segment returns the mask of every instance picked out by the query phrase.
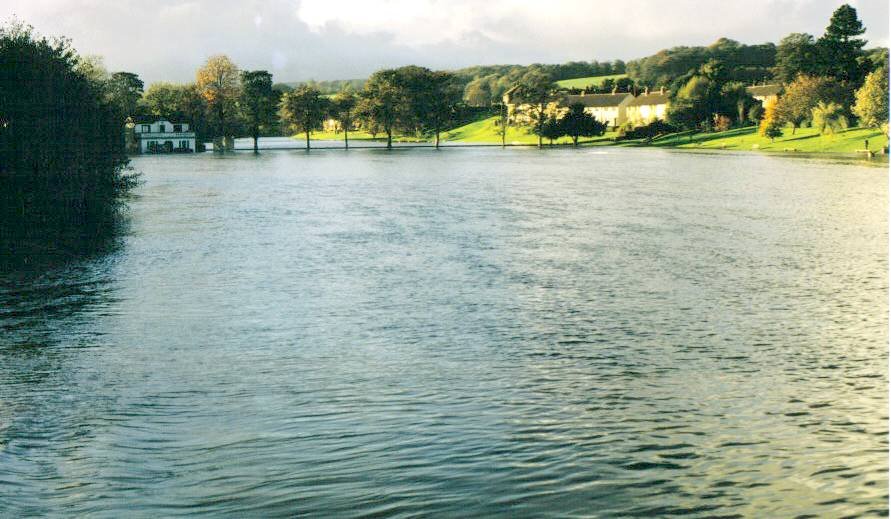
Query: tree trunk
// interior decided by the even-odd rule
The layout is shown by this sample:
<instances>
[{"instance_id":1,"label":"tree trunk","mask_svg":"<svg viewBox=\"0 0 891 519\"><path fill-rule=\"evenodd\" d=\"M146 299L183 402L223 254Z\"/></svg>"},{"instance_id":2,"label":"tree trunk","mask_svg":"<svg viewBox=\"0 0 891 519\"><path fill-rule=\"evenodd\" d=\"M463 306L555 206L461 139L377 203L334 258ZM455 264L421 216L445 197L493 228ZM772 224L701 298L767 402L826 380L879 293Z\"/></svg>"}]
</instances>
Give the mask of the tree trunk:
<instances>
[{"instance_id":1,"label":"tree trunk","mask_svg":"<svg viewBox=\"0 0 891 519\"><path fill-rule=\"evenodd\" d=\"M310 148L310 131L308 130L305 131L306 141L306 150L309 150Z\"/></svg>"},{"instance_id":2,"label":"tree trunk","mask_svg":"<svg viewBox=\"0 0 891 519\"><path fill-rule=\"evenodd\" d=\"M579 137L578 135L574 135L573 138L573 143L574 147L577 147L578 145L578 141Z\"/></svg>"},{"instance_id":3,"label":"tree trunk","mask_svg":"<svg viewBox=\"0 0 891 519\"><path fill-rule=\"evenodd\" d=\"M254 152L255 154L259 153L258 142L259 135L255 132L253 136L253 146Z\"/></svg>"},{"instance_id":4,"label":"tree trunk","mask_svg":"<svg viewBox=\"0 0 891 519\"><path fill-rule=\"evenodd\" d=\"M391 127L386 129L387 139L387 148L388 150L392 149L392 131Z\"/></svg>"},{"instance_id":5,"label":"tree trunk","mask_svg":"<svg viewBox=\"0 0 891 519\"><path fill-rule=\"evenodd\" d=\"M344 126L344 135L345 149L349 149L348 132L346 126Z\"/></svg>"},{"instance_id":6,"label":"tree trunk","mask_svg":"<svg viewBox=\"0 0 891 519\"><path fill-rule=\"evenodd\" d=\"M435 132L435 148L438 149L440 145L440 133L438 129Z\"/></svg>"}]
</instances>

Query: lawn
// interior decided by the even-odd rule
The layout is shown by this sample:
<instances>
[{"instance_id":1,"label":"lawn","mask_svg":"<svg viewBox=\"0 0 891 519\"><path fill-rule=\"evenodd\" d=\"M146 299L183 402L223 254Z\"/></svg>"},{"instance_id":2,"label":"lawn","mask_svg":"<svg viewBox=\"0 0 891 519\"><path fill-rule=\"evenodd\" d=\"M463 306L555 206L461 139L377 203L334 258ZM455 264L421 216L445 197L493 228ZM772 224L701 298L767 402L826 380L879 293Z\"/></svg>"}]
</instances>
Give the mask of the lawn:
<instances>
[{"instance_id":1,"label":"lawn","mask_svg":"<svg viewBox=\"0 0 891 519\"><path fill-rule=\"evenodd\" d=\"M594 76L557 81L557 85L563 88L584 88L590 86L600 86L605 80L610 79L617 80L621 78L627 77L626 74L616 74L612 75Z\"/></svg>"},{"instance_id":2,"label":"lawn","mask_svg":"<svg viewBox=\"0 0 891 519\"><path fill-rule=\"evenodd\" d=\"M869 139L869 148L875 152L888 145L888 139L879 129L861 128L853 128L831 135L820 135L816 128L798 128L793 136L792 128L784 128L783 136L772 140L759 135L755 126L714 133L685 134L676 136L670 135L656 140L648 145L659 146L700 149L756 150L761 151L817 152L852 153L864 150L864 141Z\"/></svg>"},{"instance_id":3,"label":"lawn","mask_svg":"<svg viewBox=\"0 0 891 519\"><path fill-rule=\"evenodd\" d=\"M500 127L496 124L498 120L497 116L471 123L449 131L443 134L442 139L450 142L471 143L501 143ZM506 144L538 144L538 137L528 128L519 128L510 126L507 131ZM586 142L603 141L613 136L613 133L608 133L604 136L594 139L580 139L579 143ZM561 144L568 144L572 142L570 137L564 137L554 142ZM550 143L546 139L545 144Z\"/></svg>"}]
</instances>

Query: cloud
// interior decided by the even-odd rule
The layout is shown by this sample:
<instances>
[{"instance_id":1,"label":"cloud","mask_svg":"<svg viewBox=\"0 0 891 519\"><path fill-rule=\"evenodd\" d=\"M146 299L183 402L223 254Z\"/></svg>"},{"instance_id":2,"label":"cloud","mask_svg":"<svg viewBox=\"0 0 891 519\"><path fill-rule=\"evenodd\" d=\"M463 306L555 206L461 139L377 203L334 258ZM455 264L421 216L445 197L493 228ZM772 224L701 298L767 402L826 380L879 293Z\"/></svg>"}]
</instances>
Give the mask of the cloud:
<instances>
[{"instance_id":1,"label":"cloud","mask_svg":"<svg viewBox=\"0 0 891 519\"><path fill-rule=\"evenodd\" d=\"M271 70L279 81L365 77L376 69L413 63L434 68L455 68L476 64L635 59L669 46L710 44L721 35L749 43L776 41L790 32L822 33L832 12L844 0L637 0L630 2L583 0L152 0L6 0L0 8L0 19L15 14L46 35L67 35L82 54L102 54L109 69L137 71L146 81L190 81L207 56L225 52L244 68ZM873 44L888 44L888 4L886 0L853 0Z\"/></svg>"}]
</instances>

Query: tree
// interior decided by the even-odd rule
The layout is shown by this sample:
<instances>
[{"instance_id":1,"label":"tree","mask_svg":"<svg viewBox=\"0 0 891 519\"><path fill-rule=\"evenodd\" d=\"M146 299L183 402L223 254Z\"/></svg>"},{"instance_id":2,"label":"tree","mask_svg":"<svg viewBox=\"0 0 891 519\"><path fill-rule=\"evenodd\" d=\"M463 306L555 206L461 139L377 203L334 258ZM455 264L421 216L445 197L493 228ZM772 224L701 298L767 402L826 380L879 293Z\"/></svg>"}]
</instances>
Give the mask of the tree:
<instances>
[{"instance_id":1,"label":"tree","mask_svg":"<svg viewBox=\"0 0 891 519\"><path fill-rule=\"evenodd\" d=\"M443 71L426 73L426 85L422 85L421 96L422 96L420 117L421 127L425 130L433 133L434 137L435 147L439 149L440 141L440 133L447 128L455 118L456 110L462 99L462 90L453 73Z\"/></svg>"},{"instance_id":2,"label":"tree","mask_svg":"<svg viewBox=\"0 0 891 519\"><path fill-rule=\"evenodd\" d=\"M196 85L206 101L209 109L214 116L215 130L216 135L223 138L230 137L232 133L232 120L236 110L236 104L240 90L240 77L238 68L226 55L217 55L209 58L204 66L197 71L196 78Z\"/></svg>"},{"instance_id":3,"label":"tree","mask_svg":"<svg viewBox=\"0 0 891 519\"><path fill-rule=\"evenodd\" d=\"M812 123L814 127L818 129L820 134L828 133L833 134L836 132L847 128L848 124L843 107L837 103L820 101L816 105L812 110Z\"/></svg>"},{"instance_id":4,"label":"tree","mask_svg":"<svg viewBox=\"0 0 891 519\"><path fill-rule=\"evenodd\" d=\"M80 232L82 240L91 237L81 229L87 222L99 223L98 231L112 226L123 194L133 183L123 171L128 161L124 145L124 121L105 97L102 86L79 67L79 58L66 39L52 40L36 35L30 26L15 22L0 28L0 239L11 239L17 247L32 239L50 242L46 234L50 223L59 224L51 230Z\"/></svg>"},{"instance_id":5,"label":"tree","mask_svg":"<svg viewBox=\"0 0 891 519\"><path fill-rule=\"evenodd\" d=\"M818 42L825 74L840 80L859 85L863 76L863 69L858 60L867 41L856 37L865 33L865 28L857 16L856 10L848 4L844 4L835 11L825 32Z\"/></svg>"},{"instance_id":6,"label":"tree","mask_svg":"<svg viewBox=\"0 0 891 519\"><path fill-rule=\"evenodd\" d=\"M106 85L107 96L112 104L116 107L124 118L138 114L139 102L142 97L144 85L137 74L129 72L115 72L111 76Z\"/></svg>"},{"instance_id":7,"label":"tree","mask_svg":"<svg viewBox=\"0 0 891 519\"><path fill-rule=\"evenodd\" d=\"M744 84L740 82L728 82L723 85L721 89L721 95L726 104L736 108L737 124L742 125L745 123L747 110L750 106L757 103L751 95L749 95Z\"/></svg>"},{"instance_id":8,"label":"tree","mask_svg":"<svg viewBox=\"0 0 891 519\"><path fill-rule=\"evenodd\" d=\"M548 119L548 115L547 110L548 106L552 101L556 87L550 75L540 71L535 70L525 73L518 86L516 97L526 103L532 106L531 117L534 123L536 136L538 134L538 147L542 148L542 139L544 130L544 126Z\"/></svg>"},{"instance_id":9,"label":"tree","mask_svg":"<svg viewBox=\"0 0 891 519\"><path fill-rule=\"evenodd\" d=\"M777 114L777 102L766 102L764 108L764 114L759 127L759 134L770 139L772 143L776 137L782 136L782 123Z\"/></svg>"},{"instance_id":10,"label":"tree","mask_svg":"<svg viewBox=\"0 0 891 519\"><path fill-rule=\"evenodd\" d=\"M792 124L794 133L796 128L812 118L812 111L820 101L833 102L841 106L850 106L850 92L842 85L832 78L799 75L793 82L786 86L784 94L779 100L776 106L776 115L779 122Z\"/></svg>"},{"instance_id":11,"label":"tree","mask_svg":"<svg viewBox=\"0 0 891 519\"><path fill-rule=\"evenodd\" d=\"M558 139L564 135L564 129L557 118L552 115L546 117L544 123L536 126L534 130L535 134L539 136L539 142L543 138L548 139L551 146L553 146L554 140Z\"/></svg>"},{"instance_id":12,"label":"tree","mask_svg":"<svg viewBox=\"0 0 891 519\"><path fill-rule=\"evenodd\" d=\"M800 74L816 75L819 71L819 50L813 36L806 33L791 33L780 41L776 53L776 63L773 69L774 77L783 83L791 82Z\"/></svg>"},{"instance_id":13,"label":"tree","mask_svg":"<svg viewBox=\"0 0 891 519\"><path fill-rule=\"evenodd\" d=\"M761 103L753 103L749 108L747 114L747 121L753 124L758 125L764 115L765 110Z\"/></svg>"},{"instance_id":14,"label":"tree","mask_svg":"<svg viewBox=\"0 0 891 519\"><path fill-rule=\"evenodd\" d=\"M357 108L357 112L365 125L383 130L387 136L387 148L392 150L392 137L393 131L400 117L401 103L402 101L397 83L395 70L388 69L375 72L368 80L362 93Z\"/></svg>"},{"instance_id":15,"label":"tree","mask_svg":"<svg viewBox=\"0 0 891 519\"><path fill-rule=\"evenodd\" d=\"M867 76L863 86L856 93L856 101L852 111L859 119L861 125L869 127L887 127L889 120L889 81L887 69L878 69Z\"/></svg>"},{"instance_id":16,"label":"tree","mask_svg":"<svg viewBox=\"0 0 891 519\"><path fill-rule=\"evenodd\" d=\"M283 120L300 132L305 133L307 150L310 150L310 135L312 131L320 129L329 109L329 102L327 98L323 97L318 89L307 85L303 85L293 91L283 95L281 103L281 115Z\"/></svg>"},{"instance_id":17,"label":"tree","mask_svg":"<svg viewBox=\"0 0 891 519\"><path fill-rule=\"evenodd\" d=\"M262 129L267 129L275 125L276 107L276 95L272 88L272 74L264 70L256 71L242 71L241 76L242 87L238 105L253 140L254 152L258 152L258 140Z\"/></svg>"},{"instance_id":18,"label":"tree","mask_svg":"<svg viewBox=\"0 0 891 519\"><path fill-rule=\"evenodd\" d=\"M355 113L358 99L355 93L348 89L344 89L332 99L331 106L331 116L339 122L344 132L344 140L345 148L349 149L348 133L354 122Z\"/></svg>"},{"instance_id":19,"label":"tree","mask_svg":"<svg viewBox=\"0 0 891 519\"><path fill-rule=\"evenodd\" d=\"M720 93L720 89L716 82L702 75L694 75L674 95L667 113L667 119L673 125L688 129L707 127L715 112L715 98Z\"/></svg>"},{"instance_id":20,"label":"tree","mask_svg":"<svg viewBox=\"0 0 891 519\"><path fill-rule=\"evenodd\" d=\"M589 137L602 135L606 129L606 124L597 120L593 115L587 113L583 104L577 103L570 106L568 112L560 119L561 133L572 138L574 146L578 146L579 137Z\"/></svg>"}]
</instances>

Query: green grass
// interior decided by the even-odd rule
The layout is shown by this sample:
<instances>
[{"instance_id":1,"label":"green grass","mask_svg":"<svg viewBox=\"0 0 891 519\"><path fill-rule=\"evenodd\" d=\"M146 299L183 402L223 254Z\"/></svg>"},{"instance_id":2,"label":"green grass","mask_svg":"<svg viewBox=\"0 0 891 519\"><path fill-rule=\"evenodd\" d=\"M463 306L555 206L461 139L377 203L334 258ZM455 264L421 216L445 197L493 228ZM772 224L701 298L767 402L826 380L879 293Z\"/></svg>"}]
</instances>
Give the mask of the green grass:
<instances>
[{"instance_id":1,"label":"green grass","mask_svg":"<svg viewBox=\"0 0 891 519\"><path fill-rule=\"evenodd\" d=\"M563 88L584 88L590 86L600 86L605 80L610 79L617 80L628 76L625 74L615 74L613 75L594 76L557 81L557 85Z\"/></svg>"},{"instance_id":2,"label":"green grass","mask_svg":"<svg viewBox=\"0 0 891 519\"><path fill-rule=\"evenodd\" d=\"M784 128L783 136L772 140L759 135L755 126L714 133L683 134L675 136L671 135L658 139L648 144L654 146L674 147L693 149L714 149L820 153L824 152L837 153L854 153L864 149L864 140L869 140L871 151L877 151L888 144L888 139L879 129L853 128L831 135L827 134L821 135L815 128L798 128L793 136L792 128Z\"/></svg>"},{"instance_id":3,"label":"green grass","mask_svg":"<svg viewBox=\"0 0 891 519\"><path fill-rule=\"evenodd\" d=\"M471 123L449 131L442 135L443 140L465 143L501 143L500 127L496 125L499 117L496 116ZM508 127L506 137L506 144L538 144L538 137L528 128ZM605 136L594 139L580 139L580 143L585 142L603 141L615 135L609 132ZM555 144L568 144L573 141L568 137L564 137L558 140L554 140ZM545 144L550 143L546 139Z\"/></svg>"}]
</instances>

